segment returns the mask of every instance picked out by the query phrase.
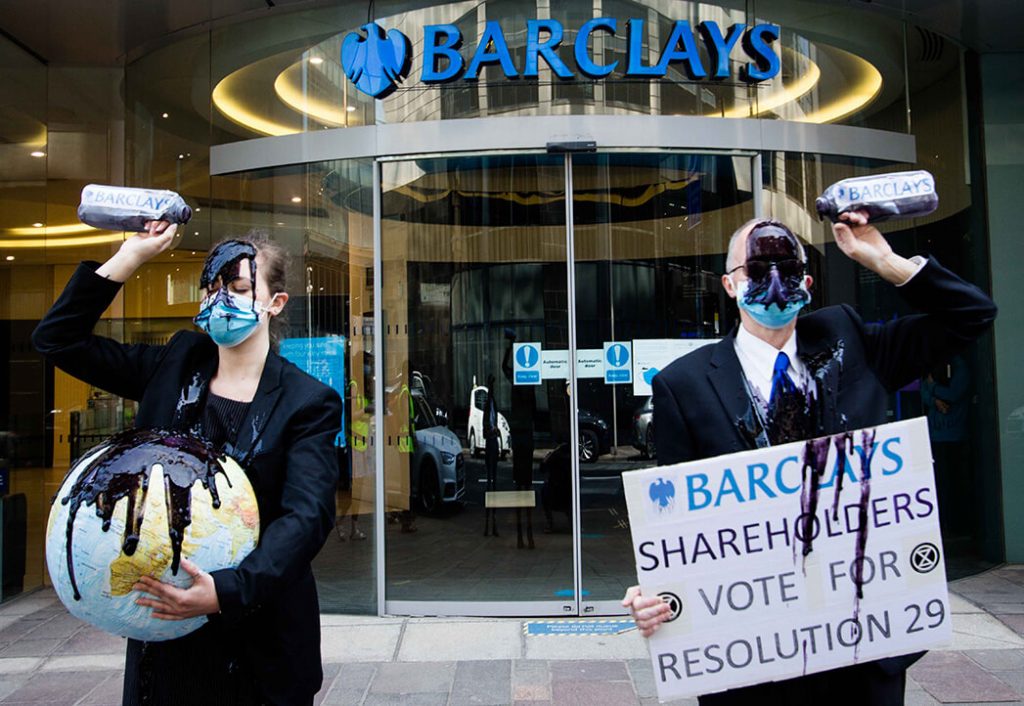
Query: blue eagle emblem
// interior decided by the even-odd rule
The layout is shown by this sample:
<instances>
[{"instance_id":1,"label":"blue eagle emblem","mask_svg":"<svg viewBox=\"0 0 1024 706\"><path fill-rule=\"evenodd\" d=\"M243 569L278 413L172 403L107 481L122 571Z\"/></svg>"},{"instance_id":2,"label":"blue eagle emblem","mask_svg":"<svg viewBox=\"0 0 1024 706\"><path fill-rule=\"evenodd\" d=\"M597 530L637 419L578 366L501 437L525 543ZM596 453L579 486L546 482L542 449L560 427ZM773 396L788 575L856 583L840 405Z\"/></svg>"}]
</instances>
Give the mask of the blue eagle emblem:
<instances>
[{"instance_id":1,"label":"blue eagle emblem","mask_svg":"<svg viewBox=\"0 0 1024 706\"><path fill-rule=\"evenodd\" d=\"M673 483L662 478L658 478L656 482L651 483L649 489L649 494L650 498L660 511L668 509L674 505L675 489Z\"/></svg>"},{"instance_id":2,"label":"blue eagle emblem","mask_svg":"<svg viewBox=\"0 0 1024 706\"><path fill-rule=\"evenodd\" d=\"M350 32L343 41L340 54L341 63L346 75L360 91L375 98L382 98L390 94L407 75L411 64L411 43L403 33L396 29L386 31L374 21L359 27L366 35Z\"/></svg>"}]
</instances>

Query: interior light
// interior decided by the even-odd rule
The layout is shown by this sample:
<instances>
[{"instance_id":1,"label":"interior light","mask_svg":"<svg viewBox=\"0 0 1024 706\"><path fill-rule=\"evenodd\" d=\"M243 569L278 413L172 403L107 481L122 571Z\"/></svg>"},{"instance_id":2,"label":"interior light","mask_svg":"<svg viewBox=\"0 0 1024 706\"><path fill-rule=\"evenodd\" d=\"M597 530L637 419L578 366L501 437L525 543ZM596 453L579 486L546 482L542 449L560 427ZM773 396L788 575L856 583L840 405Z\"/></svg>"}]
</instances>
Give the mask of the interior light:
<instances>
[{"instance_id":1,"label":"interior light","mask_svg":"<svg viewBox=\"0 0 1024 706\"><path fill-rule=\"evenodd\" d=\"M169 118L169 114L167 112L163 112L161 116L164 120L165 119Z\"/></svg>"},{"instance_id":2,"label":"interior light","mask_svg":"<svg viewBox=\"0 0 1024 706\"><path fill-rule=\"evenodd\" d=\"M7 255L5 258L6 261L11 261L15 260L15 256L11 255Z\"/></svg>"},{"instance_id":3,"label":"interior light","mask_svg":"<svg viewBox=\"0 0 1024 706\"><path fill-rule=\"evenodd\" d=\"M324 61L322 57L316 56L309 58L309 63L313 65L321 65Z\"/></svg>"},{"instance_id":4,"label":"interior light","mask_svg":"<svg viewBox=\"0 0 1024 706\"><path fill-rule=\"evenodd\" d=\"M33 229L34 228L41 228L45 225L44 224L40 222L36 222L32 224Z\"/></svg>"},{"instance_id":5,"label":"interior light","mask_svg":"<svg viewBox=\"0 0 1024 706\"><path fill-rule=\"evenodd\" d=\"M41 158L46 156L46 151L36 150L30 153L30 156L34 158Z\"/></svg>"},{"instance_id":6,"label":"interior light","mask_svg":"<svg viewBox=\"0 0 1024 706\"><path fill-rule=\"evenodd\" d=\"M348 105L345 109L349 112L355 112L356 110L356 106L352 105Z\"/></svg>"},{"instance_id":7,"label":"interior light","mask_svg":"<svg viewBox=\"0 0 1024 706\"><path fill-rule=\"evenodd\" d=\"M302 199L302 198L298 196L295 196L291 197L291 202L294 203L301 203Z\"/></svg>"}]
</instances>

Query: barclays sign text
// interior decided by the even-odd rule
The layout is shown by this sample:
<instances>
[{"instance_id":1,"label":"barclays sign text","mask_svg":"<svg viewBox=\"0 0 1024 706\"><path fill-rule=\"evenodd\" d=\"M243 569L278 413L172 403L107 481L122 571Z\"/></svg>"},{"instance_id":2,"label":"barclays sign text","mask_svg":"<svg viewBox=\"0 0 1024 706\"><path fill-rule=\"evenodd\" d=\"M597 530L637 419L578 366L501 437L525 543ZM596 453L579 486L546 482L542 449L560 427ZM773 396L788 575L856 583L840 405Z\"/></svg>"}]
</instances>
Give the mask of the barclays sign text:
<instances>
[{"instance_id":1,"label":"barclays sign text","mask_svg":"<svg viewBox=\"0 0 1024 706\"><path fill-rule=\"evenodd\" d=\"M496 65L507 79L538 78L542 60L559 79L570 80L577 77L563 59L561 54L571 52L577 71L588 79L603 79L618 71L630 78L665 78L670 65L677 64L690 79L722 80L731 77L730 58L738 43L749 61L739 68L739 79L749 82L760 82L776 76L782 65L772 43L779 38L779 26L761 23L749 28L743 23L733 24L723 31L716 22L706 21L698 24L695 32L688 21L676 21L655 63L645 63L645 20L631 18L622 28L616 18L595 18L580 26L571 48L563 45L565 30L559 21L551 19L527 20L526 46L522 66L515 65L501 24L497 21L488 21L474 50L470 53L464 49L462 32L453 24L428 25L423 28L422 59L419 80L425 84L440 84L458 80L477 81L484 67ZM412 46L408 37L396 29L386 31L374 22L361 26L360 31L348 34L342 43L341 62L346 74L360 91L376 98L382 98L394 91L411 72ZM621 29L626 34L626 64L620 67L620 59L601 64L593 55L589 47L590 39L599 34L614 38ZM708 59L706 66L700 50L702 42Z\"/></svg>"}]
</instances>

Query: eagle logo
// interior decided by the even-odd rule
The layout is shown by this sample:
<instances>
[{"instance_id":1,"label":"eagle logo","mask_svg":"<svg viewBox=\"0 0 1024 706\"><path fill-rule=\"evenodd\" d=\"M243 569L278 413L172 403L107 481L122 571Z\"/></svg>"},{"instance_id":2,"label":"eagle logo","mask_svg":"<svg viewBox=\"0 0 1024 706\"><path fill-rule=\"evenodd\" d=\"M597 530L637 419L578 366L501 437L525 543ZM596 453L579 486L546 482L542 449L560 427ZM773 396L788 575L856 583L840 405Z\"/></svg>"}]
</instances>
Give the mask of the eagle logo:
<instances>
[{"instance_id":1,"label":"eagle logo","mask_svg":"<svg viewBox=\"0 0 1024 706\"><path fill-rule=\"evenodd\" d=\"M668 510L674 506L675 490L673 483L662 478L658 478L656 482L652 482L649 487L649 496L652 501L660 512Z\"/></svg>"},{"instance_id":2,"label":"eagle logo","mask_svg":"<svg viewBox=\"0 0 1024 706\"><path fill-rule=\"evenodd\" d=\"M346 75L358 90L374 98L384 98L396 89L398 85L409 73L412 50L410 40L396 28L386 31L374 21L360 26L363 36L358 32L350 32L343 41L340 55L341 63Z\"/></svg>"}]
</instances>

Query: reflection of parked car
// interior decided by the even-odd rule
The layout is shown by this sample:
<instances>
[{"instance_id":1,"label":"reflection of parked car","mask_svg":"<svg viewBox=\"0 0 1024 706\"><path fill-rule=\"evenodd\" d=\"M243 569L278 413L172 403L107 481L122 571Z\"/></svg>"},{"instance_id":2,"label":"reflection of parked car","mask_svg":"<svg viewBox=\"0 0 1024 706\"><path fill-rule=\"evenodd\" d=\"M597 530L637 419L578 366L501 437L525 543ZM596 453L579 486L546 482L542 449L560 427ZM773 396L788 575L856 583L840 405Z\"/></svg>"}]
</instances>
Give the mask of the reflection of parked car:
<instances>
[{"instance_id":1,"label":"reflection of parked car","mask_svg":"<svg viewBox=\"0 0 1024 706\"><path fill-rule=\"evenodd\" d=\"M653 397L648 397L642 406L636 410L633 420L633 434L632 445L647 457L652 459L656 457L653 418Z\"/></svg>"},{"instance_id":2,"label":"reflection of parked car","mask_svg":"<svg viewBox=\"0 0 1024 706\"><path fill-rule=\"evenodd\" d=\"M420 507L427 512L436 512L445 504L461 502L465 494L465 469L461 443L456 434L437 421L428 402L420 394L412 394L411 399L414 416L414 441L410 472L412 495L419 500Z\"/></svg>"},{"instance_id":3,"label":"reflection of parked car","mask_svg":"<svg viewBox=\"0 0 1024 706\"><path fill-rule=\"evenodd\" d=\"M585 409L578 409L579 449L579 458L581 462L588 463L596 462L599 456L608 453L611 448L611 430L609 424L595 413Z\"/></svg>"},{"instance_id":4,"label":"reflection of parked car","mask_svg":"<svg viewBox=\"0 0 1024 706\"><path fill-rule=\"evenodd\" d=\"M469 410L469 417L467 431L467 445L474 458L486 449L486 445L483 430L483 412L488 393L488 387L476 386L474 378L474 386L471 392ZM498 411L497 416L497 426L500 432L499 447L500 456L504 459L510 449L510 430L506 418Z\"/></svg>"},{"instance_id":5,"label":"reflection of parked car","mask_svg":"<svg viewBox=\"0 0 1024 706\"><path fill-rule=\"evenodd\" d=\"M426 400L430 406L438 423L443 426L448 426L449 422L449 417L447 408L441 403L438 396L435 391L431 378L415 370L410 373L410 388L413 393L422 395Z\"/></svg>"}]
</instances>

